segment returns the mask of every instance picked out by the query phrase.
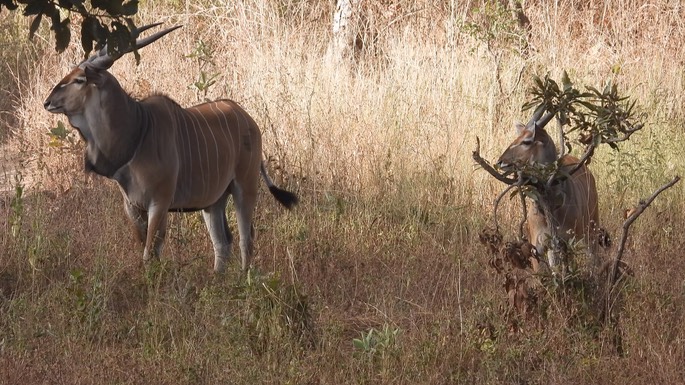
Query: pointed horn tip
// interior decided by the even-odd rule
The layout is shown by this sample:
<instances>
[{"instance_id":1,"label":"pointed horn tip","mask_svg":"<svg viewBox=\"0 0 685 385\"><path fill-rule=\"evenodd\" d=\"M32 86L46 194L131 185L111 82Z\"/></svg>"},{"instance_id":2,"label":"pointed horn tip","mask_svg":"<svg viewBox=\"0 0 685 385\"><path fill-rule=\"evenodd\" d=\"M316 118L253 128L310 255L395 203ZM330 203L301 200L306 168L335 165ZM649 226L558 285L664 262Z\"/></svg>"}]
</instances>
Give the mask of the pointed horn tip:
<instances>
[{"instance_id":1,"label":"pointed horn tip","mask_svg":"<svg viewBox=\"0 0 685 385\"><path fill-rule=\"evenodd\" d=\"M169 33L183 26L181 25L177 25L161 31L155 33L147 37L140 39L136 39L135 49L141 49L146 46L154 42Z\"/></svg>"},{"instance_id":2,"label":"pointed horn tip","mask_svg":"<svg viewBox=\"0 0 685 385\"><path fill-rule=\"evenodd\" d=\"M157 22L155 23L149 24L136 29L133 31L131 31L132 37L137 38L140 34L140 33L152 28L159 26L165 23L161 22ZM166 31L170 32L183 26L181 25L177 25L167 29Z\"/></svg>"},{"instance_id":3,"label":"pointed horn tip","mask_svg":"<svg viewBox=\"0 0 685 385\"><path fill-rule=\"evenodd\" d=\"M157 22L151 24L145 25L139 28L135 28L135 29L131 31L131 34L135 39L140 33L163 24L163 22Z\"/></svg>"}]
</instances>

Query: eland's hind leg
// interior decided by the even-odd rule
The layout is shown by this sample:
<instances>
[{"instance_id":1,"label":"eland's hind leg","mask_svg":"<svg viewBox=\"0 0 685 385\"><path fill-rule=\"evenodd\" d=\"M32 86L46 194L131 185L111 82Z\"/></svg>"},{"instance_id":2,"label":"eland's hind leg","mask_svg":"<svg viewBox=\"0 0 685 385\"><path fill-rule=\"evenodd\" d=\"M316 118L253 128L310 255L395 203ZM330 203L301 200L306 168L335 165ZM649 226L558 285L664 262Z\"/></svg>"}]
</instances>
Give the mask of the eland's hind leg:
<instances>
[{"instance_id":1,"label":"eland's hind leg","mask_svg":"<svg viewBox=\"0 0 685 385\"><path fill-rule=\"evenodd\" d=\"M252 222L257 195L257 187L256 183L247 183L241 184L235 183L232 190L240 238L239 244L241 253L242 265L243 270L247 270L251 262L251 258L253 253L253 246L254 230Z\"/></svg>"},{"instance_id":2,"label":"eland's hind leg","mask_svg":"<svg viewBox=\"0 0 685 385\"><path fill-rule=\"evenodd\" d=\"M230 256L232 241L232 237L228 225L225 211L227 202L228 191L215 203L211 206L203 210L202 214L207 228L211 238L214 250L215 257L214 270L217 273L222 273L225 271L226 263Z\"/></svg>"}]
</instances>

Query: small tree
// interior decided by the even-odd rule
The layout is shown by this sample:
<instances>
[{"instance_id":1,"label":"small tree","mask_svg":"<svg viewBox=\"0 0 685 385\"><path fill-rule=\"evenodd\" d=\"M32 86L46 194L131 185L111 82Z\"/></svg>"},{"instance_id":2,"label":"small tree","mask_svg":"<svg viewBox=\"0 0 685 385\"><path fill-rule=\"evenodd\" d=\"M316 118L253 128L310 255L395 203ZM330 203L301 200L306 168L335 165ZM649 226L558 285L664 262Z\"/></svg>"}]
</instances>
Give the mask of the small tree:
<instances>
[{"instance_id":1,"label":"small tree","mask_svg":"<svg viewBox=\"0 0 685 385\"><path fill-rule=\"evenodd\" d=\"M529 197L541 206L550 224L549 207L545 207L547 192L590 162L597 146L606 145L615 150L619 148L620 143L629 140L632 135L643 128L644 114L636 113L635 102L619 94L617 84L609 81L601 90L590 86L583 91L576 87L564 71L560 85L548 76L543 78L535 77L533 86L530 92L531 100L523 106L524 110L535 109L528 126L544 127L556 116L559 153L556 162L550 165L527 164L515 165L513 169L505 172L496 169L480 156L479 143L473 154L474 160L495 178L509 186L495 201L494 214L494 226L481 232L481 242L487 245L494 254L491 264L504 275L511 308L526 312L531 310L531 302L538 298L537 293L530 293L525 279L532 277L530 260L536 258L531 252L529 240L522 240L526 206L524 196ZM610 296L618 295L614 288L620 276L620 267L624 266L622 256L630 225L659 194L679 181L679 177L675 178L637 206L637 210L626 220L616 256L605 263L600 272L606 273L606 285L596 282L595 288L604 286L606 295L598 313L592 317L600 320L613 319L609 305L615 301ZM523 205L523 217L518 241L504 242L497 221L497 208L503 196L513 189L512 196L520 195ZM578 147L583 149L578 163L571 167L562 167L561 158ZM563 287L567 282L553 279L547 281ZM552 239L553 243L559 239Z\"/></svg>"}]
</instances>

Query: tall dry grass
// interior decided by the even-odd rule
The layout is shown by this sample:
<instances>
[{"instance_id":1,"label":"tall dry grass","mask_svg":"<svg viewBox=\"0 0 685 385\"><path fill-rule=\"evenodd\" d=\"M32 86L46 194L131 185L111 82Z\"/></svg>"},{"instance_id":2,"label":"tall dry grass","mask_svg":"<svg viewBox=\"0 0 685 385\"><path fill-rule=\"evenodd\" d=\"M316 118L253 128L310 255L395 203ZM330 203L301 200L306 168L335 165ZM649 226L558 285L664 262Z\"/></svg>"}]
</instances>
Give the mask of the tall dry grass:
<instances>
[{"instance_id":1,"label":"tall dry grass","mask_svg":"<svg viewBox=\"0 0 685 385\"><path fill-rule=\"evenodd\" d=\"M35 42L25 42L20 32L12 35L20 59L5 61L1 79L16 79L3 118L3 151L22 161L18 170L23 179L10 179L0 201L0 311L0 376L7 383L393 383L618 383L638 379L659 383L683 383L683 261L680 250L684 191L680 185L662 196L634 227L626 260L635 272L623 289L618 332L587 321L585 303L554 302L535 319L519 320L521 331L510 329L515 316L506 311L505 294L476 235L490 219L493 199L503 188L470 160L478 135L484 156L494 159L512 138L512 122L529 117L520 111L533 75L560 75L564 69L580 84L599 86L611 78L647 112L646 128L618 152L602 150L590 165L598 179L602 222L617 235L623 210L685 168L681 157L683 113L684 8L673 2L587 1L526 2L525 10L531 22L528 53L523 54L503 35L498 35L490 51L483 40L458 27L465 21L478 20L480 2L395 1L374 10L371 27L379 34L372 51L348 66L324 61L332 9L330 2L243 1L235 3L147 2L140 5L139 24L159 21L185 26L144 50L138 67L130 56L120 59L110 70L136 98L161 91L186 106L200 102L206 96L191 86L201 71L190 55L201 40L213 49L213 64L203 69L219 77L206 98L228 97L241 103L262 127L265 156L279 183L298 192L303 202L293 213L284 213L264 193L256 211L256 270L249 279L239 277L237 266L225 279L211 280L211 247L199 215L173 215L161 265L146 272L141 268L141 249L133 243L114 183L82 174L82 143L51 138L48 130L66 119L43 112L42 102L54 84L83 56L76 39L62 56L52 52L48 30L41 30ZM512 235L520 212L513 204L502 209ZM22 17L2 13L3 27L21 28Z\"/></svg>"}]
</instances>

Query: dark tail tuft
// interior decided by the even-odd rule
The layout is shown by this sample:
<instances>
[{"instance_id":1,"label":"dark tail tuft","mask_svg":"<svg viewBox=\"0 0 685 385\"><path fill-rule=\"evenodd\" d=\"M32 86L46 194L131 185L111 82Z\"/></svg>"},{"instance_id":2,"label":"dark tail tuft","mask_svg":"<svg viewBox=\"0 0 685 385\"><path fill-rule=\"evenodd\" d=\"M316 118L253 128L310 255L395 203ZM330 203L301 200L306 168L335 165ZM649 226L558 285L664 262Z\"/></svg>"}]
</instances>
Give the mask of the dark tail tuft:
<instances>
[{"instance_id":1,"label":"dark tail tuft","mask_svg":"<svg viewBox=\"0 0 685 385\"><path fill-rule=\"evenodd\" d=\"M269 190L276 200L283 205L288 209L290 209L296 205L299 201L298 197L293 193L279 188L273 185L269 186Z\"/></svg>"}]
</instances>

